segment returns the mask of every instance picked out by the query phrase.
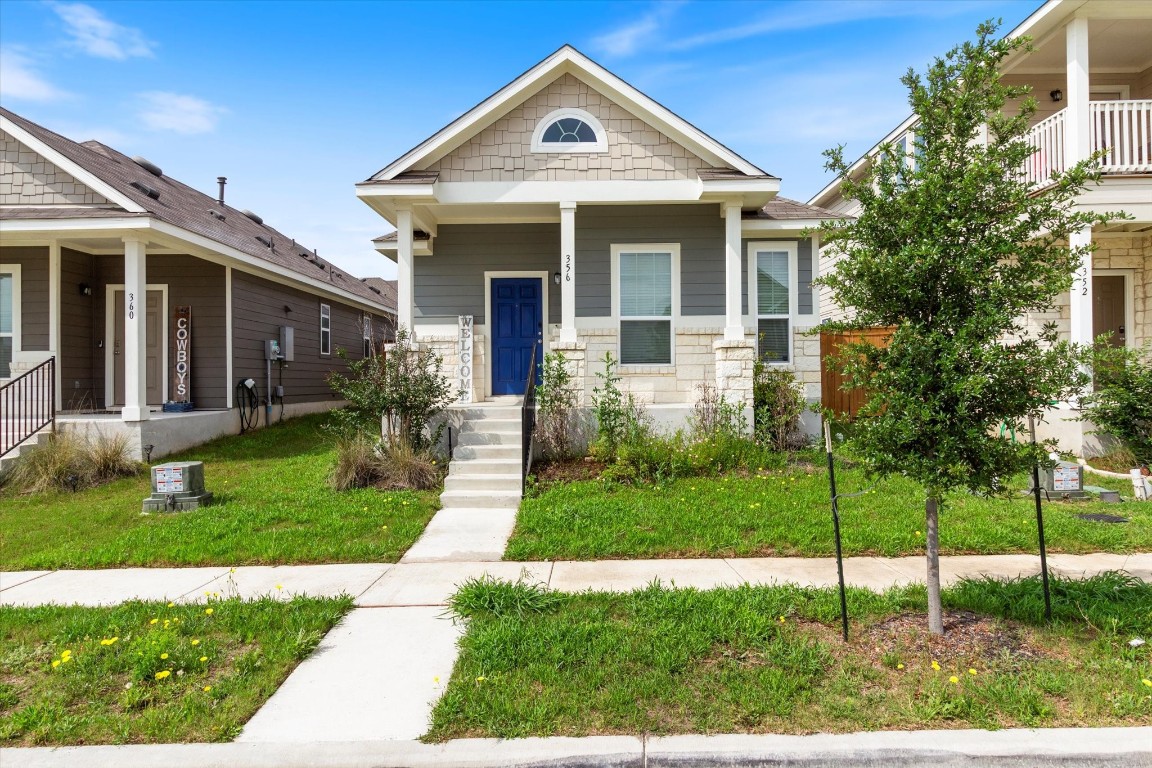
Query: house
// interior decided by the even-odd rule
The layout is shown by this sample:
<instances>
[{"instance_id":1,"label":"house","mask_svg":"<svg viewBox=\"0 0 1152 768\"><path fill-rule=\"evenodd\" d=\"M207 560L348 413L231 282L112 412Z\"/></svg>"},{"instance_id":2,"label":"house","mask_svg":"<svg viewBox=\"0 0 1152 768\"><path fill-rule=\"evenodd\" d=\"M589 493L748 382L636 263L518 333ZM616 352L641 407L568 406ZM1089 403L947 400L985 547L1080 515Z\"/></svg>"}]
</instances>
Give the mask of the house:
<instances>
[{"instance_id":1,"label":"house","mask_svg":"<svg viewBox=\"0 0 1152 768\"><path fill-rule=\"evenodd\" d=\"M462 379L467 401L524 393L531 356L561 351L574 373L586 406L608 353L618 360L622 387L644 402L658 423L681 425L698 398L698 384L711 384L729 399L751 406L753 356L797 370L810 400L819 400L818 342L802 334L819 322L819 305L811 285L819 242L805 231L836 214L778 196L780 181L569 46L564 46L410 151L356 186L356 195L398 230L375 241L378 250L398 263L398 324L443 356L448 374ZM459 337L463 326L470 326L471 354L461 359Z\"/></svg>"},{"instance_id":2,"label":"house","mask_svg":"<svg viewBox=\"0 0 1152 768\"><path fill-rule=\"evenodd\" d=\"M344 348L354 359L372 350L367 341L391 338L396 308L378 289L358 280L248 212L224 203L224 178L216 199L163 174L160 168L141 158L130 158L99 142L76 143L5 109L0 109L0 384L5 390L1 454L25 437L13 432L32 411L54 415L59 428L127 432L136 451L156 457L240 429L239 405L254 411L257 422L331 407L338 401L325 380L329 371L346 366L337 353ZM269 362L266 341L283 342L281 358ZM11 382L32 369L39 369L36 386ZM51 385L44 379L48 359L53 359Z\"/></svg>"},{"instance_id":3,"label":"house","mask_svg":"<svg viewBox=\"0 0 1152 768\"><path fill-rule=\"evenodd\" d=\"M1064 338L1083 345L1106 333L1114 344L1136 347L1152 342L1152 43L1152 3L1087 0L1050 0L1009 33L1009 37L1030 36L1034 50L1021 51L1003 63L1003 82L1030 86L1038 107L1028 140L1038 149L1023 172L1039 191L1049 182L1051 175L1103 149L1101 184L1088 188L1075 204L1085 209L1101 212L1123 210L1133 218L1075 233L1073 245L1092 244L1096 250L1076 274L1073 289L1059 297L1052 312L1027 318L1034 328L1053 320ZM1055 406L1038 434L1042 439L1057 438L1063 449L1087 456L1105 450L1090 423L1079 421L1075 402ZM915 119L907 118L853 165L852 173L862 173L881 143L908 147L910 162L914 162ZM808 202L849 216L856 212L854 201L843 200L835 180ZM824 317L837 317L842 310L826 299L820 306ZM828 269L836 254L824 252L822 269Z\"/></svg>"}]
</instances>

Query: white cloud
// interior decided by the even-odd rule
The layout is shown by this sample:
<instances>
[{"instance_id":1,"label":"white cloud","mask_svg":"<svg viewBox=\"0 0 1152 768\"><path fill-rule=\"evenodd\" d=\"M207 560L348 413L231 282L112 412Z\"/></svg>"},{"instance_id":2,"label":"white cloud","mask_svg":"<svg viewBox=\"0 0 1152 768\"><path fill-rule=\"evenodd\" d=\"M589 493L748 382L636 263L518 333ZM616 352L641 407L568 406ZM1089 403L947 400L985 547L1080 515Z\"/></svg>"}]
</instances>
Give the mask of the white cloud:
<instances>
[{"instance_id":1,"label":"white cloud","mask_svg":"<svg viewBox=\"0 0 1152 768\"><path fill-rule=\"evenodd\" d=\"M145 126L153 130L189 134L207 133L214 130L219 119L227 110L197 97L167 92L146 92L138 95L143 103L138 113Z\"/></svg>"},{"instance_id":2,"label":"white cloud","mask_svg":"<svg viewBox=\"0 0 1152 768\"><path fill-rule=\"evenodd\" d=\"M598 36L592 40L592 46L600 52L613 57L626 57L643 50L648 49L665 23L683 2L661 2L656 8L640 19L624 26Z\"/></svg>"},{"instance_id":3,"label":"white cloud","mask_svg":"<svg viewBox=\"0 0 1152 768\"><path fill-rule=\"evenodd\" d=\"M67 32L75 46L91 56L122 61L132 57L152 57L155 44L145 38L140 30L118 24L110 20L93 7L82 3L64 3L54 2L49 5L65 24Z\"/></svg>"},{"instance_id":4,"label":"white cloud","mask_svg":"<svg viewBox=\"0 0 1152 768\"><path fill-rule=\"evenodd\" d=\"M59 100L68 97L70 94L53 85L36 72L35 63L29 58L16 50L0 48L0 98L42 102Z\"/></svg>"}]
</instances>

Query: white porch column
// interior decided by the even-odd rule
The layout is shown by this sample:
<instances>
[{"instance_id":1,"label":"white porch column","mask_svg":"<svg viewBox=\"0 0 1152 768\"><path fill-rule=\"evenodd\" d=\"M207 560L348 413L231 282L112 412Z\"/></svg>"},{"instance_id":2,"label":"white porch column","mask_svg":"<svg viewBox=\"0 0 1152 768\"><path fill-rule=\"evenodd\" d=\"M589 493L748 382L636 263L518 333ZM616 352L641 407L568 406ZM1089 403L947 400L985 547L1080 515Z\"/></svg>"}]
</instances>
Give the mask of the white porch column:
<instances>
[{"instance_id":1,"label":"white porch column","mask_svg":"<svg viewBox=\"0 0 1152 768\"><path fill-rule=\"evenodd\" d=\"M741 303L741 207L739 202L731 202L724 205L725 231L725 328L724 339L729 340L744 340L744 333Z\"/></svg>"},{"instance_id":2,"label":"white porch column","mask_svg":"<svg viewBox=\"0 0 1152 768\"><path fill-rule=\"evenodd\" d=\"M61 249L58 241L52 241L49 246L49 349L56 358L55 369L55 402L54 407L58 410L62 410L61 333L62 292L61 285Z\"/></svg>"},{"instance_id":3,"label":"white porch column","mask_svg":"<svg viewBox=\"0 0 1152 768\"><path fill-rule=\"evenodd\" d=\"M1065 167L1070 166L1088 157L1090 153L1090 133L1091 125L1089 109L1089 59L1088 20L1084 18L1075 18L1066 26L1066 44L1067 104L1065 116Z\"/></svg>"},{"instance_id":4,"label":"white porch column","mask_svg":"<svg viewBox=\"0 0 1152 768\"><path fill-rule=\"evenodd\" d=\"M560 211L561 229L560 234L561 256L561 302L562 318L559 341L563 343L573 343L577 342L575 302L575 222L576 202L560 202Z\"/></svg>"},{"instance_id":5,"label":"white porch column","mask_svg":"<svg viewBox=\"0 0 1152 768\"><path fill-rule=\"evenodd\" d=\"M411 339L415 339L413 322L414 310L414 261L412 216L411 209L397 209L397 227L398 237L397 260L398 267L397 284L397 327L408 329Z\"/></svg>"},{"instance_id":6,"label":"white porch column","mask_svg":"<svg viewBox=\"0 0 1152 768\"><path fill-rule=\"evenodd\" d=\"M148 420L149 416L147 404L147 336L146 319L147 311L146 246L144 240L124 237L124 359L125 375L124 386L125 402L121 418L127 422Z\"/></svg>"},{"instance_id":7,"label":"white porch column","mask_svg":"<svg viewBox=\"0 0 1152 768\"><path fill-rule=\"evenodd\" d=\"M1070 340L1076 344L1091 344L1093 339L1093 286L1091 261L1093 256L1089 253L1084 255L1076 269L1075 277L1070 292ZM1069 239L1069 246L1073 248L1090 245L1091 241L1091 228L1085 228L1070 234Z\"/></svg>"}]
</instances>

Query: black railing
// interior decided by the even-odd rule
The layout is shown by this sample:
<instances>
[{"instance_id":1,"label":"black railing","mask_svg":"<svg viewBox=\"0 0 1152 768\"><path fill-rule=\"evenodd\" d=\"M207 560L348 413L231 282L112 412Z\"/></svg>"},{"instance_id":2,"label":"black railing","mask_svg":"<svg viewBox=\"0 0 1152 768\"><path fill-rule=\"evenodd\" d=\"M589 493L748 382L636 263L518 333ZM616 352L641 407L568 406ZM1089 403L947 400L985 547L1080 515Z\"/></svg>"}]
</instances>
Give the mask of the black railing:
<instances>
[{"instance_id":1,"label":"black railing","mask_svg":"<svg viewBox=\"0 0 1152 768\"><path fill-rule=\"evenodd\" d=\"M53 357L0 387L0 456L3 456L55 421L55 358Z\"/></svg>"},{"instance_id":2,"label":"black railing","mask_svg":"<svg viewBox=\"0 0 1152 768\"><path fill-rule=\"evenodd\" d=\"M530 471L532 460L533 439L536 420L536 355L539 344L534 344L531 355L524 390L524 395L522 405L522 478L526 479Z\"/></svg>"}]
</instances>

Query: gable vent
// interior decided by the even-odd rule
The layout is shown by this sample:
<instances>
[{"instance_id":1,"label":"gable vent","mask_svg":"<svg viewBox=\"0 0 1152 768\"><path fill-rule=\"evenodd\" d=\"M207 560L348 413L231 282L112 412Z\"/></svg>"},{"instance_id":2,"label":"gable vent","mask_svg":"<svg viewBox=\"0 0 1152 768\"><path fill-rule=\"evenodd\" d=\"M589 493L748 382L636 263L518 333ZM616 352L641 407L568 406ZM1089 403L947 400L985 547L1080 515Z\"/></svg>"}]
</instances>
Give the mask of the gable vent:
<instances>
[{"instance_id":1,"label":"gable vent","mask_svg":"<svg viewBox=\"0 0 1152 768\"><path fill-rule=\"evenodd\" d=\"M134 162L154 176L159 177L163 175L161 168L148 160L140 156L135 156L130 159Z\"/></svg>"},{"instance_id":2,"label":"gable vent","mask_svg":"<svg viewBox=\"0 0 1152 768\"><path fill-rule=\"evenodd\" d=\"M260 216L253 212L245 209L246 210L241 210L241 213L248 218L258 224L263 225L264 221Z\"/></svg>"},{"instance_id":3,"label":"gable vent","mask_svg":"<svg viewBox=\"0 0 1152 768\"><path fill-rule=\"evenodd\" d=\"M131 186L144 194L151 199L157 199L161 196L159 191L138 181L132 181L129 186Z\"/></svg>"}]
</instances>

